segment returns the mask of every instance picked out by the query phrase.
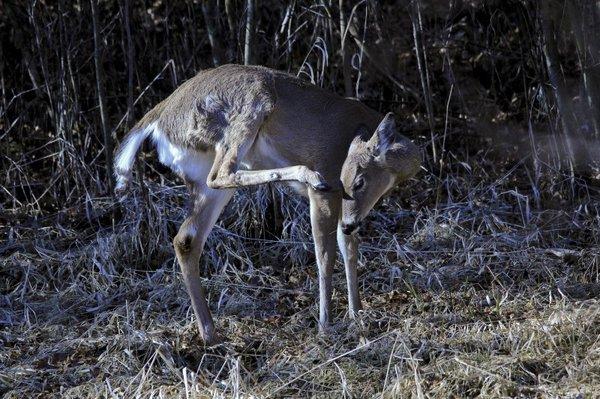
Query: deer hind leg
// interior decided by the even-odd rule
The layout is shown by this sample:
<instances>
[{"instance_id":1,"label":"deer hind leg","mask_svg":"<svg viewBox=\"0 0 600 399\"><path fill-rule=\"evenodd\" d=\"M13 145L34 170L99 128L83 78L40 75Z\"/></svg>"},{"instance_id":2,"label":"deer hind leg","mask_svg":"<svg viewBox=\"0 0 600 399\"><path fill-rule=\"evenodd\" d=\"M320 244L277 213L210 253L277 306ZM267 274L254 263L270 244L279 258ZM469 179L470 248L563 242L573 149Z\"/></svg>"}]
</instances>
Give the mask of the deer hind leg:
<instances>
[{"instance_id":1,"label":"deer hind leg","mask_svg":"<svg viewBox=\"0 0 600 399\"><path fill-rule=\"evenodd\" d=\"M216 189L258 185L271 182L286 181L296 181L306 184L319 191L327 191L331 188L325 181L321 174L308 168L307 166L301 165L272 169L260 170L239 170L239 163L244 157L252 145L255 139L255 135L249 135L240 142L230 145L220 145L216 147L215 161L209 175L207 182L208 186Z\"/></svg>"},{"instance_id":2,"label":"deer hind leg","mask_svg":"<svg viewBox=\"0 0 600 399\"><path fill-rule=\"evenodd\" d=\"M343 233L340 220L338 224L337 233L337 242L344 262L347 284L349 311L350 318L355 318L358 312L362 308L359 293L357 279L358 247L359 239L353 235L347 235Z\"/></svg>"},{"instance_id":3,"label":"deer hind leg","mask_svg":"<svg viewBox=\"0 0 600 399\"><path fill-rule=\"evenodd\" d=\"M192 307L196 317L201 337L207 345L217 341L213 320L205 296L205 292L200 280L199 269L199 260L206 240L224 207L232 197L234 190L216 190L209 188L202 184L194 184L193 189L194 198L192 211L183 223L173 241L177 259L181 269L185 285L191 299Z\"/></svg>"},{"instance_id":4,"label":"deer hind leg","mask_svg":"<svg viewBox=\"0 0 600 399\"><path fill-rule=\"evenodd\" d=\"M336 257L336 230L340 212L341 204L341 193L323 193L310 190L309 191L311 225L319 276L319 331L324 333L329 325L331 309L332 285L332 275Z\"/></svg>"}]
</instances>

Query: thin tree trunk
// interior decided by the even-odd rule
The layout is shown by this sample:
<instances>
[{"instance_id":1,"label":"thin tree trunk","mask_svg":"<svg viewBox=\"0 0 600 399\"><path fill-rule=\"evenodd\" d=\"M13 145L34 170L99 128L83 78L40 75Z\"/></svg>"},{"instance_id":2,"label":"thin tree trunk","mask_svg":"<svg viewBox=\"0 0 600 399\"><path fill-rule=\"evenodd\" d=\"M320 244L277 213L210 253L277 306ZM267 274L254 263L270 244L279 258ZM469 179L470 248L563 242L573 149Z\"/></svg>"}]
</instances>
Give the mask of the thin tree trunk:
<instances>
[{"instance_id":1,"label":"thin tree trunk","mask_svg":"<svg viewBox=\"0 0 600 399\"><path fill-rule=\"evenodd\" d=\"M46 49L42 42L43 38L36 16L36 4L34 3L31 7L29 16L30 22L34 29L35 52L39 58L39 64L42 72L43 80L43 87L48 98L49 107L48 111L55 124L57 123L57 114L55 104L55 102L51 88L51 80L48 68L48 59Z\"/></svg>"},{"instance_id":2,"label":"thin tree trunk","mask_svg":"<svg viewBox=\"0 0 600 399\"><path fill-rule=\"evenodd\" d=\"M582 72L584 95L588 106L590 122L593 127L594 136L600 139L600 64L600 55L596 41L598 32L586 32L586 28L590 27L598 29L594 24L593 6L589 0L577 1L569 0L568 5L569 13L572 27L576 41L580 65Z\"/></svg>"},{"instance_id":3,"label":"thin tree trunk","mask_svg":"<svg viewBox=\"0 0 600 399\"><path fill-rule=\"evenodd\" d=\"M126 124L128 130L132 127L134 120L134 99L133 95L134 81L135 57L135 49L132 38L131 31L131 0L124 0L123 14L124 18L125 31L126 35L127 53L128 82L127 99L127 113ZM135 163L138 176L138 180L143 194L147 204L149 200L147 190L143 183L144 169L144 162L137 162Z\"/></svg>"},{"instance_id":4,"label":"thin tree trunk","mask_svg":"<svg viewBox=\"0 0 600 399\"><path fill-rule=\"evenodd\" d=\"M4 70L4 63L3 63L1 64L0 65L0 90L2 98L1 97L2 104L0 107L0 114L4 114L8 104L7 99L7 92L5 83ZM0 42L0 58L4 57L3 45Z\"/></svg>"},{"instance_id":5,"label":"thin tree trunk","mask_svg":"<svg viewBox=\"0 0 600 399\"><path fill-rule=\"evenodd\" d=\"M557 105L565 139L566 150L572 173L575 165L575 155L573 147L572 138L575 133L575 126L573 114L564 81L560 65L559 56L556 40L556 28L551 11L551 4L543 4L541 13L542 19L543 49L549 79L552 86Z\"/></svg>"},{"instance_id":6,"label":"thin tree trunk","mask_svg":"<svg viewBox=\"0 0 600 399\"><path fill-rule=\"evenodd\" d=\"M217 5L214 0L203 0L201 3L201 7L206 26L209 41L212 51L213 65L217 66L223 63L223 47L221 42L217 16L218 14L216 9Z\"/></svg>"},{"instance_id":7,"label":"thin tree trunk","mask_svg":"<svg viewBox=\"0 0 600 399\"><path fill-rule=\"evenodd\" d=\"M133 44L131 32L131 23L130 18L131 4L131 0L124 0L123 9L124 26L125 30L126 38L127 76L128 85L127 88L127 115L126 122L127 128L130 128L133 122L134 116L134 101L133 97L134 75L134 53L135 49Z\"/></svg>"},{"instance_id":8,"label":"thin tree trunk","mask_svg":"<svg viewBox=\"0 0 600 399\"><path fill-rule=\"evenodd\" d=\"M244 64L249 65L253 63L253 55L254 33L254 0L247 0L246 5L246 18L245 35L244 58Z\"/></svg>"},{"instance_id":9,"label":"thin tree trunk","mask_svg":"<svg viewBox=\"0 0 600 399\"><path fill-rule=\"evenodd\" d=\"M426 109L431 136L432 154L434 164L437 164L437 152L434 134L434 122L429 79L429 75L425 50L422 43L422 20L420 8L420 0L413 0L413 12L411 17L413 28L413 36L418 67Z\"/></svg>"},{"instance_id":10,"label":"thin tree trunk","mask_svg":"<svg viewBox=\"0 0 600 399\"><path fill-rule=\"evenodd\" d=\"M351 77L350 60L347 53L347 45L346 41L347 29L346 18L344 8L344 0L339 0L340 30L341 52L343 71L344 87L345 97L352 97L352 84Z\"/></svg>"},{"instance_id":11,"label":"thin tree trunk","mask_svg":"<svg viewBox=\"0 0 600 399\"><path fill-rule=\"evenodd\" d=\"M57 136L64 140L59 141L60 152L59 161L64 167L63 171L72 175L80 173L80 168L72 168L76 163L75 159L74 143L72 130L73 120L73 112L69 112L68 85L67 86L68 54L66 38L67 34L67 29L65 25L65 15L64 0L58 0L58 49L57 54L59 58L57 74L58 74L58 97L56 103L57 119ZM62 179L61 184L63 185L65 194L70 192L71 179ZM82 179L73 179L77 186ZM52 189L56 189L57 185Z\"/></svg>"},{"instance_id":12,"label":"thin tree trunk","mask_svg":"<svg viewBox=\"0 0 600 399\"><path fill-rule=\"evenodd\" d=\"M238 42L238 35L235 17L234 3L233 0L225 0L224 3L227 20L229 31L229 44L227 48L227 55L229 60L237 60L236 53L236 45Z\"/></svg>"},{"instance_id":13,"label":"thin tree trunk","mask_svg":"<svg viewBox=\"0 0 600 399\"><path fill-rule=\"evenodd\" d=\"M108 122L106 112L104 84L104 76L103 72L100 47L101 43L99 28L99 24L97 0L90 0L91 6L94 44L94 58L97 86L97 91L101 122L101 126L103 135L105 156L107 172L108 188L112 194L113 188L112 180L113 178L113 148L112 137L108 128Z\"/></svg>"},{"instance_id":14,"label":"thin tree trunk","mask_svg":"<svg viewBox=\"0 0 600 399\"><path fill-rule=\"evenodd\" d=\"M235 12L234 7L234 0L224 0L226 15L229 28L231 32L235 32L236 31L236 27L234 15Z\"/></svg>"}]
</instances>

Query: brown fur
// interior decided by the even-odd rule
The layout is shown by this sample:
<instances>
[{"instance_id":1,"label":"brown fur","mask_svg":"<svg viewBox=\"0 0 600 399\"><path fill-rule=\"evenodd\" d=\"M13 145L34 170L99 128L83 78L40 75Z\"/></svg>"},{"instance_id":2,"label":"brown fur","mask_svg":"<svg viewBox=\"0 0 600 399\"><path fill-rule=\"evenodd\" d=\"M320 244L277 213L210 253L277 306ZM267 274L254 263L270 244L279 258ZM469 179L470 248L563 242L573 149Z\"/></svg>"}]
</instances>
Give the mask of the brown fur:
<instances>
[{"instance_id":1,"label":"brown fur","mask_svg":"<svg viewBox=\"0 0 600 399\"><path fill-rule=\"evenodd\" d=\"M170 96L147 113L132 131L119 152L117 173L121 186L127 183L137 146L149 135L150 126L158 132L157 146L162 146L163 158L190 184L194 205L193 210L182 225L174 241L174 245L202 337L208 343L216 340L213 321L199 280L197 263L208 235L223 208L237 187L282 181L289 182L309 197L311 222L319 271L320 303L319 328L325 330L329 322L331 303L331 277L336 254L335 247L336 237L343 256L347 277L350 314L353 318L360 309L356 272L358 253L358 238L350 234L382 195L397 183L415 174L420 163L418 150L409 140L397 133L391 114L384 117L355 100L343 98L285 73L258 66L227 65L214 69L203 71L183 84Z\"/></svg>"},{"instance_id":2,"label":"brown fur","mask_svg":"<svg viewBox=\"0 0 600 399\"><path fill-rule=\"evenodd\" d=\"M184 83L167 98L145 115L136 125L134 130L142 128L153 122L158 122L158 127L177 145L199 151L214 150L218 142L223 139L224 131L254 123L260 125L259 134L268 136L269 141L292 164L302 164L322 174L325 179L333 183L340 178L340 171L352 139L363 129L373 131L384 116L355 100L343 98L286 73L258 66L225 65L218 68L202 71ZM208 95L215 100L214 110L219 112L203 113L204 100ZM213 114L227 113L233 115L220 121ZM260 165L266 169L270 165Z\"/></svg>"}]
</instances>

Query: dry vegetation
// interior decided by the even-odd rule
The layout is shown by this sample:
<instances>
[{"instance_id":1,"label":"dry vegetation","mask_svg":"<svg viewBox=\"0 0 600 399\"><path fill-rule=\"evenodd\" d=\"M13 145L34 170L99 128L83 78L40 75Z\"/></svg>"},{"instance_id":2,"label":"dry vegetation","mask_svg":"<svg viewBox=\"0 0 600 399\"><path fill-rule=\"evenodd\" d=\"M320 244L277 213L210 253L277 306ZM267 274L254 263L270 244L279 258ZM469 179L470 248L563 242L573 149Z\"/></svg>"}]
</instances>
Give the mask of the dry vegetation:
<instances>
[{"instance_id":1,"label":"dry vegetation","mask_svg":"<svg viewBox=\"0 0 600 399\"><path fill-rule=\"evenodd\" d=\"M600 388L600 153L596 83L599 79L597 37L599 11L594 1L552 3L555 8L539 9L536 2L441 2L422 0L397 6L392 2L258 2L235 0L215 2L154 2L106 1L92 2L8 2L0 11L1 66L0 157L0 392L6 398L53 397L69 398L250 397L598 397ZM275 186L239 191L209 238L201 263L210 302L226 342L210 348L201 345L170 242L185 213L186 189L157 163L151 150L144 154L144 182L121 204L111 197L106 168L114 133L119 135L150 106L199 69L221 62L247 60L295 72L338 93L356 95L375 109L395 111L404 133L423 147L425 170L406 186L398 188L373 211L363 229L359 278L365 308L356 324L347 319L343 267L335 269L333 331L326 337L316 335L316 274L305 201ZM252 18L242 11L254 3ZM343 46L340 25L348 27Z\"/></svg>"}]
</instances>

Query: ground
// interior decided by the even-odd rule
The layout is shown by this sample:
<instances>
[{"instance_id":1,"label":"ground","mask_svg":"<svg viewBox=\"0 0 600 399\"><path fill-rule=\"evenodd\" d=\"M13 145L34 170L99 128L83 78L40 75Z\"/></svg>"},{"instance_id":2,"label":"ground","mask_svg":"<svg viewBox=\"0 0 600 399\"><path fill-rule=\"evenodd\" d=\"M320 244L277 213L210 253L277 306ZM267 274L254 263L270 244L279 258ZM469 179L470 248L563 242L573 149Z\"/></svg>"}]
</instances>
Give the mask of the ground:
<instances>
[{"instance_id":1,"label":"ground","mask_svg":"<svg viewBox=\"0 0 600 399\"><path fill-rule=\"evenodd\" d=\"M527 162L501 162L482 150L445 165L439 175L425 171L380 203L363 226L359 279L364 308L356 323L348 319L343 268L339 262L334 275L334 323L328 336L317 336L317 280L305 201L271 187L238 192L209 239L201 266L213 312L225 343L212 347L202 346L170 242L184 216L185 188L148 181L146 194L138 188L121 204L109 198L85 198L79 205L52 216L32 218L30 210L17 208L0 233L7 238L0 251L0 392L7 398L42 397L80 398L229 397L596 397L600 389L600 206L597 181L574 178L567 173L536 173Z\"/></svg>"}]
</instances>

